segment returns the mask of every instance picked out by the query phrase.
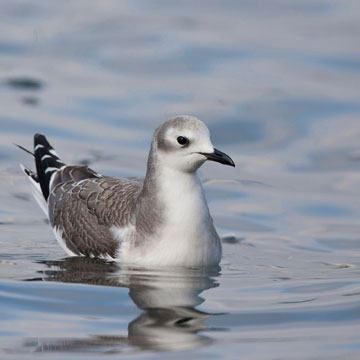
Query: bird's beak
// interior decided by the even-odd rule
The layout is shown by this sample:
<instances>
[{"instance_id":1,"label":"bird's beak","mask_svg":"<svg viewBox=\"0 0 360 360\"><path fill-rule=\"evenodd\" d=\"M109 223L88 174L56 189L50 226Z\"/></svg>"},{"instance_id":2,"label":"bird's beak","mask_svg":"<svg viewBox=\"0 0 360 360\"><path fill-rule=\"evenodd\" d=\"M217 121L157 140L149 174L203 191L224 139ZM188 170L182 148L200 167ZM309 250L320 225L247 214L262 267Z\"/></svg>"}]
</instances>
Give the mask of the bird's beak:
<instances>
[{"instance_id":1,"label":"bird's beak","mask_svg":"<svg viewBox=\"0 0 360 360\"><path fill-rule=\"evenodd\" d=\"M211 153L204 153L200 152L199 154L203 155L209 160L221 163L227 165L235 167L235 164L231 158L226 154L214 148L214 151Z\"/></svg>"}]
</instances>

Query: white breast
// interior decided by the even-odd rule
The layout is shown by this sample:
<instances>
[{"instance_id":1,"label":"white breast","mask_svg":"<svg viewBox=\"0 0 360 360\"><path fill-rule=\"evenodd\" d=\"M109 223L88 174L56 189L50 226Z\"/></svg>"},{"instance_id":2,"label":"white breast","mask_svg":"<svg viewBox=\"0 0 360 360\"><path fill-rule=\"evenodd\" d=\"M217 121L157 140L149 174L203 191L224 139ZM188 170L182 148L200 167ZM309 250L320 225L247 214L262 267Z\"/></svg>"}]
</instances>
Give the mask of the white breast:
<instances>
[{"instance_id":1,"label":"white breast","mask_svg":"<svg viewBox=\"0 0 360 360\"><path fill-rule=\"evenodd\" d=\"M221 244L213 224L200 182L195 174L184 174L180 180L178 174L170 173L162 177L163 181L160 196L165 205L162 225L158 228L154 237L150 239L145 239L141 245L136 247L132 246L135 229L116 229L117 236L125 239L119 253L119 261L135 263L145 266L202 266L219 264L221 256Z\"/></svg>"}]
</instances>

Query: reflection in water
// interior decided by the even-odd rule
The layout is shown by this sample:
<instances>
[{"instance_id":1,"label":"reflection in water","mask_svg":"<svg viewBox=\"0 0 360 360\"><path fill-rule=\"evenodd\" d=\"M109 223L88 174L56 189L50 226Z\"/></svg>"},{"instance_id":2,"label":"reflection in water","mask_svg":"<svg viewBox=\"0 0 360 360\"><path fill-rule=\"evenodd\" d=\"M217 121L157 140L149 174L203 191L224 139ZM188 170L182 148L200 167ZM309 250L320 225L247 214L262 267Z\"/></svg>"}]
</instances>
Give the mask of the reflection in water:
<instances>
[{"instance_id":1,"label":"reflection in water","mask_svg":"<svg viewBox=\"0 0 360 360\"><path fill-rule=\"evenodd\" d=\"M139 309L143 311L141 315L137 317L128 324L128 336L110 335L97 335L86 338L36 339L27 339L24 344L25 348L40 352L63 351L98 351L125 352L132 348L144 350L162 351L169 350L185 350L199 347L211 342L210 338L199 333L207 328L203 321L213 315L200 311L195 308L205 300L199 296L202 291L218 286L217 282L211 277L218 275L219 266L208 271L197 269L185 269L173 271L151 270L128 268L120 268L117 264L95 259L79 258L73 257L58 261L48 261L42 262L50 268L40 272L42 277L27 280L34 281L40 280L101 285L107 286L128 287L130 297Z\"/></svg>"}]
</instances>

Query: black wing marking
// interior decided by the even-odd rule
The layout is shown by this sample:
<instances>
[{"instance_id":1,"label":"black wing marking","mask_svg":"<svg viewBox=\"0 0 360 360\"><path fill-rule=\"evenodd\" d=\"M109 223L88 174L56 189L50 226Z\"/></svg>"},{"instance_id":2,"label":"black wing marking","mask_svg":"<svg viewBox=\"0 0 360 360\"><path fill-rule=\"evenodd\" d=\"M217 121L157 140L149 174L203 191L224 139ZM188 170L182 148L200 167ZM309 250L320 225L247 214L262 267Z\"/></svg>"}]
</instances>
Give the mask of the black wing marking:
<instances>
[{"instance_id":1,"label":"black wing marking","mask_svg":"<svg viewBox=\"0 0 360 360\"><path fill-rule=\"evenodd\" d=\"M46 201L49 195L49 188L51 177L53 173L65 165L59 158L53 148L49 143L44 135L40 134L34 134L34 152L38 181L40 184L41 190Z\"/></svg>"}]
</instances>

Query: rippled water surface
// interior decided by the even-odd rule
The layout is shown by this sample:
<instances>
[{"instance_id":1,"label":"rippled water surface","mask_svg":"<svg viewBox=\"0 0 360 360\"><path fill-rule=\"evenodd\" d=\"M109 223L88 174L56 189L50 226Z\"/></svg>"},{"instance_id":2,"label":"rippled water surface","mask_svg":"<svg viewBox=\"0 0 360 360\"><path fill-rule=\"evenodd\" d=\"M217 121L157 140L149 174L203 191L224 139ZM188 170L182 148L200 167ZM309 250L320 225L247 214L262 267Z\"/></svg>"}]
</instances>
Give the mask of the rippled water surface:
<instances>
[{"instance_id":1,"label":"rippled water surface","mask_svg":"<svg viewBox=\"0 0 360 360\"><path fill-rule=\"evenodd\" d=\"M356 0L185 1L18 1L4 0L0 5L0 359L36 359L41 354L47 359L119 358L123 357L163 359L358 359L360 355L360 208L360 21L360 5ZM214 145L234 158L236 169L215 164L205 164L200 172L213 217L224 244L224 254L220 269L152 270L125 268L118 264L80 258L67 258L57 244L44 216L30 195L28 182L21 173L17 163L33 166L31 157L14 147L13 142L31 148L33 133L45 133L62 158L69 163L88 164L100 173L116 176L143 176L152 132L157 125L169 117L184 113L197 116L209 125Z\"/></svg>"}]
</instances>

